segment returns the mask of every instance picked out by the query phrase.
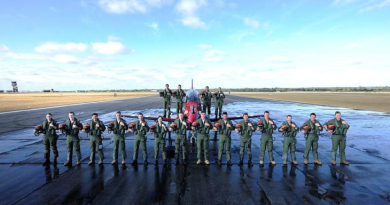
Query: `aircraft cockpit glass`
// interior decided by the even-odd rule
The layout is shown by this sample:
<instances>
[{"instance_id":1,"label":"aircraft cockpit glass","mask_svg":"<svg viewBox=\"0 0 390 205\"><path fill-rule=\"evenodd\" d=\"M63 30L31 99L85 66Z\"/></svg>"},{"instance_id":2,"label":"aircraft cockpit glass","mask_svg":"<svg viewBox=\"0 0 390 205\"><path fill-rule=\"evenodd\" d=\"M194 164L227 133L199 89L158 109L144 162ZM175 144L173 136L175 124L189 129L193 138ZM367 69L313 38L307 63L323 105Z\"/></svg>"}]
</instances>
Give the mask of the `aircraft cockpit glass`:
<instances>
[{"instance_id":1,"label":"aircraft cockpit glass","mask_svg":"<svg viewBox=\"0 0 390 205\"><path fill-rule=\"evenodd\" d=\"M192 90L188 90L186 94L186 102L196 102L200 103L199 96L199 94L197 90L191 89Z\"/></svg>"}]
</instances>

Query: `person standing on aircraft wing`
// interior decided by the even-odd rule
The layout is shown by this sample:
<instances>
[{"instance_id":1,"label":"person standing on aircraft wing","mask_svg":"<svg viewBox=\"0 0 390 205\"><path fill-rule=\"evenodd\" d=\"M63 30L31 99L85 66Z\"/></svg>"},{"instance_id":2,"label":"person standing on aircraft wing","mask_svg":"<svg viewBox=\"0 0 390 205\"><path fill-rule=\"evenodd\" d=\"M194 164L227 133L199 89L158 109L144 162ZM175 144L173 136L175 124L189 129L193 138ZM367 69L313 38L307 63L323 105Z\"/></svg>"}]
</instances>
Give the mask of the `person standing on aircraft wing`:
<instances>
[{"instance_id":1,"label":"person standing on aircraft wing","mask_svg":"<svg viewBox=\"0 0 390 205\"><path fill-rule=\"evenodd\" d=\"M178 85L178 89L176 91L176 113L182 112L183 104L183 99L186 95L184 91L181 89L181 85Z\"/></svg>"},{"instance_id":2,"label":"person standing on aircraft wing","mask_svg":"<svg viewBox=\"0 0 390 205\"><path fill-rule=\"evenodd\" d=\"M171 104L171 100L172 92L169 88L169 84L166 84L163 93L164 103L163 101L164 111L164 116L162 117L166 117L166 116L170 117L171 111L170 112ZM168 114L165 113L168 111Z\"/></svg>"},{"instance_id":3,"label":"person standing on aircraft wing","mask_svg":"<svg viewBox=\"0 0 390 205\"><path fill-rule=\"evenodd\" d=\"M215 117L216 119L218 115L219 117L219 119L221 119L223 103L225 96L225 95L221 89L221 87L219 87L216 96L215 114Z\"/></svg>"},{"instance_id":4,"label":"person standing on aircraft wing","mask_svg":"<svg viewBox=\"0 0 390 205\"><path fill-rule=\"evenodd\" d=\"M209 86L206 86L204 91L202 92L204 93L199 96L202 98L203 98L203 111L208 112L208 115L212 114L211 113L211 104L212 94L209 89Z\"/></svg>"}]
</instances>

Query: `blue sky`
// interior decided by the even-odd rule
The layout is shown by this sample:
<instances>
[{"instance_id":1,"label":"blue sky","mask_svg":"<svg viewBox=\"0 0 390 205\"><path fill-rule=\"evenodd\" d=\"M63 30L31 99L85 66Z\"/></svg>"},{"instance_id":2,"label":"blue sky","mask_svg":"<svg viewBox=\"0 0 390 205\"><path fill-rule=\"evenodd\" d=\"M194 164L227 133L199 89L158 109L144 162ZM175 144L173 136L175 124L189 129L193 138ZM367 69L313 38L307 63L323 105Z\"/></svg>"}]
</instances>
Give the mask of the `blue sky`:
<instances>
[{"instance_id":1,"label":"blue sky","mask_svg":"<svg viewBox=\"0 0 390 205\"><path fill-rule=\"evenodd\" d=\"M276 0L229 1L225 0L124 0L42 1L0 0L0 89L10 90L10 80L17 80L21 90L40 90L53 88L57 90L124 89L163 88L166 82L175 87L180 83L185 89L190 87L190 78L194 78L195 88L202 88L206 85L225 88L263 87L389 86L390 52L390 0L302 0L298 1Z\"/></svg>"}]
</instances>

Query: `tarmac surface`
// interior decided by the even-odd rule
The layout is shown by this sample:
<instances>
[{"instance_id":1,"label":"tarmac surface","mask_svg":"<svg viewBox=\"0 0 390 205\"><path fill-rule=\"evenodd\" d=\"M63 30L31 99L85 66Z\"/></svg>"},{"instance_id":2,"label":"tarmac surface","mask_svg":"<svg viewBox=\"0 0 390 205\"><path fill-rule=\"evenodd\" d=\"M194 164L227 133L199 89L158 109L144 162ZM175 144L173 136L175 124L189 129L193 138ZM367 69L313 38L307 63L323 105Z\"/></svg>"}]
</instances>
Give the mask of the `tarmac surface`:
<instances>
[{"instance_id":1,"label":"tarmac surface","mask_svg":"<svg viewBox=\"0 0 390 205\"><path fill-rule=\"evenodd\" d=\"M106 158L104 166L94 165L89 167L89 140L85 134L81 134L82 166L63 167L67 155L65 135L60 135L57 145L59 151L58 166L42 166L44 151L42 136L35 137L32 131L35 125L42 123L47 112L51 112L55 120L64 121L69 111L75 111L77 119L88 120L93 112L104 114L120 110L135 111L153 109L161 109L162 103L158 96L138 98L103 102L7 113L0 113L0 204L187 204L319 204L390 204L390 167L389 160L369 152L347 147L346 152L347 158L351 164L347 166L330 164L330 147L323 141L328 139L320 139L319 148L319 159L323 162L322 166L313 165L311 153L308 165L304 166L302 157L305 144L303 137L298 139L296 155L299 165L295 166L290 164L283 166L281 157L283 149L282 137L276 134L273 154L277 165L259 167L260 133L254 134L252 142L252 150L254 166L238 166L239 156L239 137L236 133L232 137L232 167L227 166L224 152L222 166L217 166L218 141L209 141L211 165L196 165L196 147L188 143L189 164L176 166L173 159L168 159L168 166L164 167L160 155L159 166L154 166L154 138L149 134L147 145L149 165L144 166L141 150L139 154L138 166L131 166L133 151L133 135L127 133L126 142L127 157L125 165L112 166L112 148L111 135L105 134L103 150ZM238 102L248 102L267 103L271 102L258 99L227 95L226 104ZM268 163L268 153L264 160Z\"/></svg>"}]
</instances>

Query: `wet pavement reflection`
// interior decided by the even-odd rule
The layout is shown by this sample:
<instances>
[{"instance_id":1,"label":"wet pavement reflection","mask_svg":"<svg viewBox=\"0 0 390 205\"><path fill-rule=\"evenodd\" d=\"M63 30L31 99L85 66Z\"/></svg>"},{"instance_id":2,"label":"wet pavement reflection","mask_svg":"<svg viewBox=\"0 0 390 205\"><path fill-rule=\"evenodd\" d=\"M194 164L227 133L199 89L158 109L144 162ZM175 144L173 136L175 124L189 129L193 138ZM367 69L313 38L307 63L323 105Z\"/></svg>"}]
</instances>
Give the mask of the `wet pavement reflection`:
<instances>
[{"instance_id":1,"label":"wet pavement reflection","mask_svg":"<svg viewBox=\"0 0 390 205\"><path fill-rule=\"evenodd\" d=\"M258 114L266 109L271 112L271 116L279 126L287 114L292 114L295 122L300 125L308 118L309 113L315 111L320 122L324 122L332 118L335 110L340 110L351 126L347 141L347 160L352 163L348 166L330 164L330 154L331 146L330 135L326 133L321 134L319 144L319 159L324 163L321 167L311 163L305 167L302 158L305 142L302 134L298 134L296 154L299 164L295 166L289 163L285 166L282 165L283 138L279 133L275 133L274 152L276 166L268 165L268 156L266 154L264 166L259 166L260 135L257 131L252 138L252 149L254 166L238 166L239 156L239 138L237 134L232 135L232 167L227 166L224 152L222 167L216 164L218 152L218 141L210 140L210 165L196 165L196 149L192 144L188 144L188 154L189 164L175 166L175 159L169 158L167 166L163 166L161 156L158 167L154 165L153 136L148 136L147 145L149 165L144 166L141 153L138 166L130 166L132 159L128 158L125 165L111 166L112 148L111 135L105 134L103 145L106 158L103 166L96 164L89 167L89 138L83 134L81 144L82 166L63 167L66 160L66 146L65 137L61 134L58 145L60 155L58 166L41 166L43 158L43 145L39 138L32 135L30 128L0 134L0 194L0 204L390 204L390 167L389 163L390 157L388 149L390 132L387 128L390 116L385 113L293 103L288 103L261 101L260 102L237 102L226 105L225 109L232 115L242 114L245 110L251 114ZM128 134L126 140L126 149L128 156L132 156L134 135ZM162 109L150 109L142 111L149 116L159 113ZM112 119L112 113L102 114L102 119L106 122ZM138 111L127 111L133 113Z\"/></svg>"}]
</instances>

